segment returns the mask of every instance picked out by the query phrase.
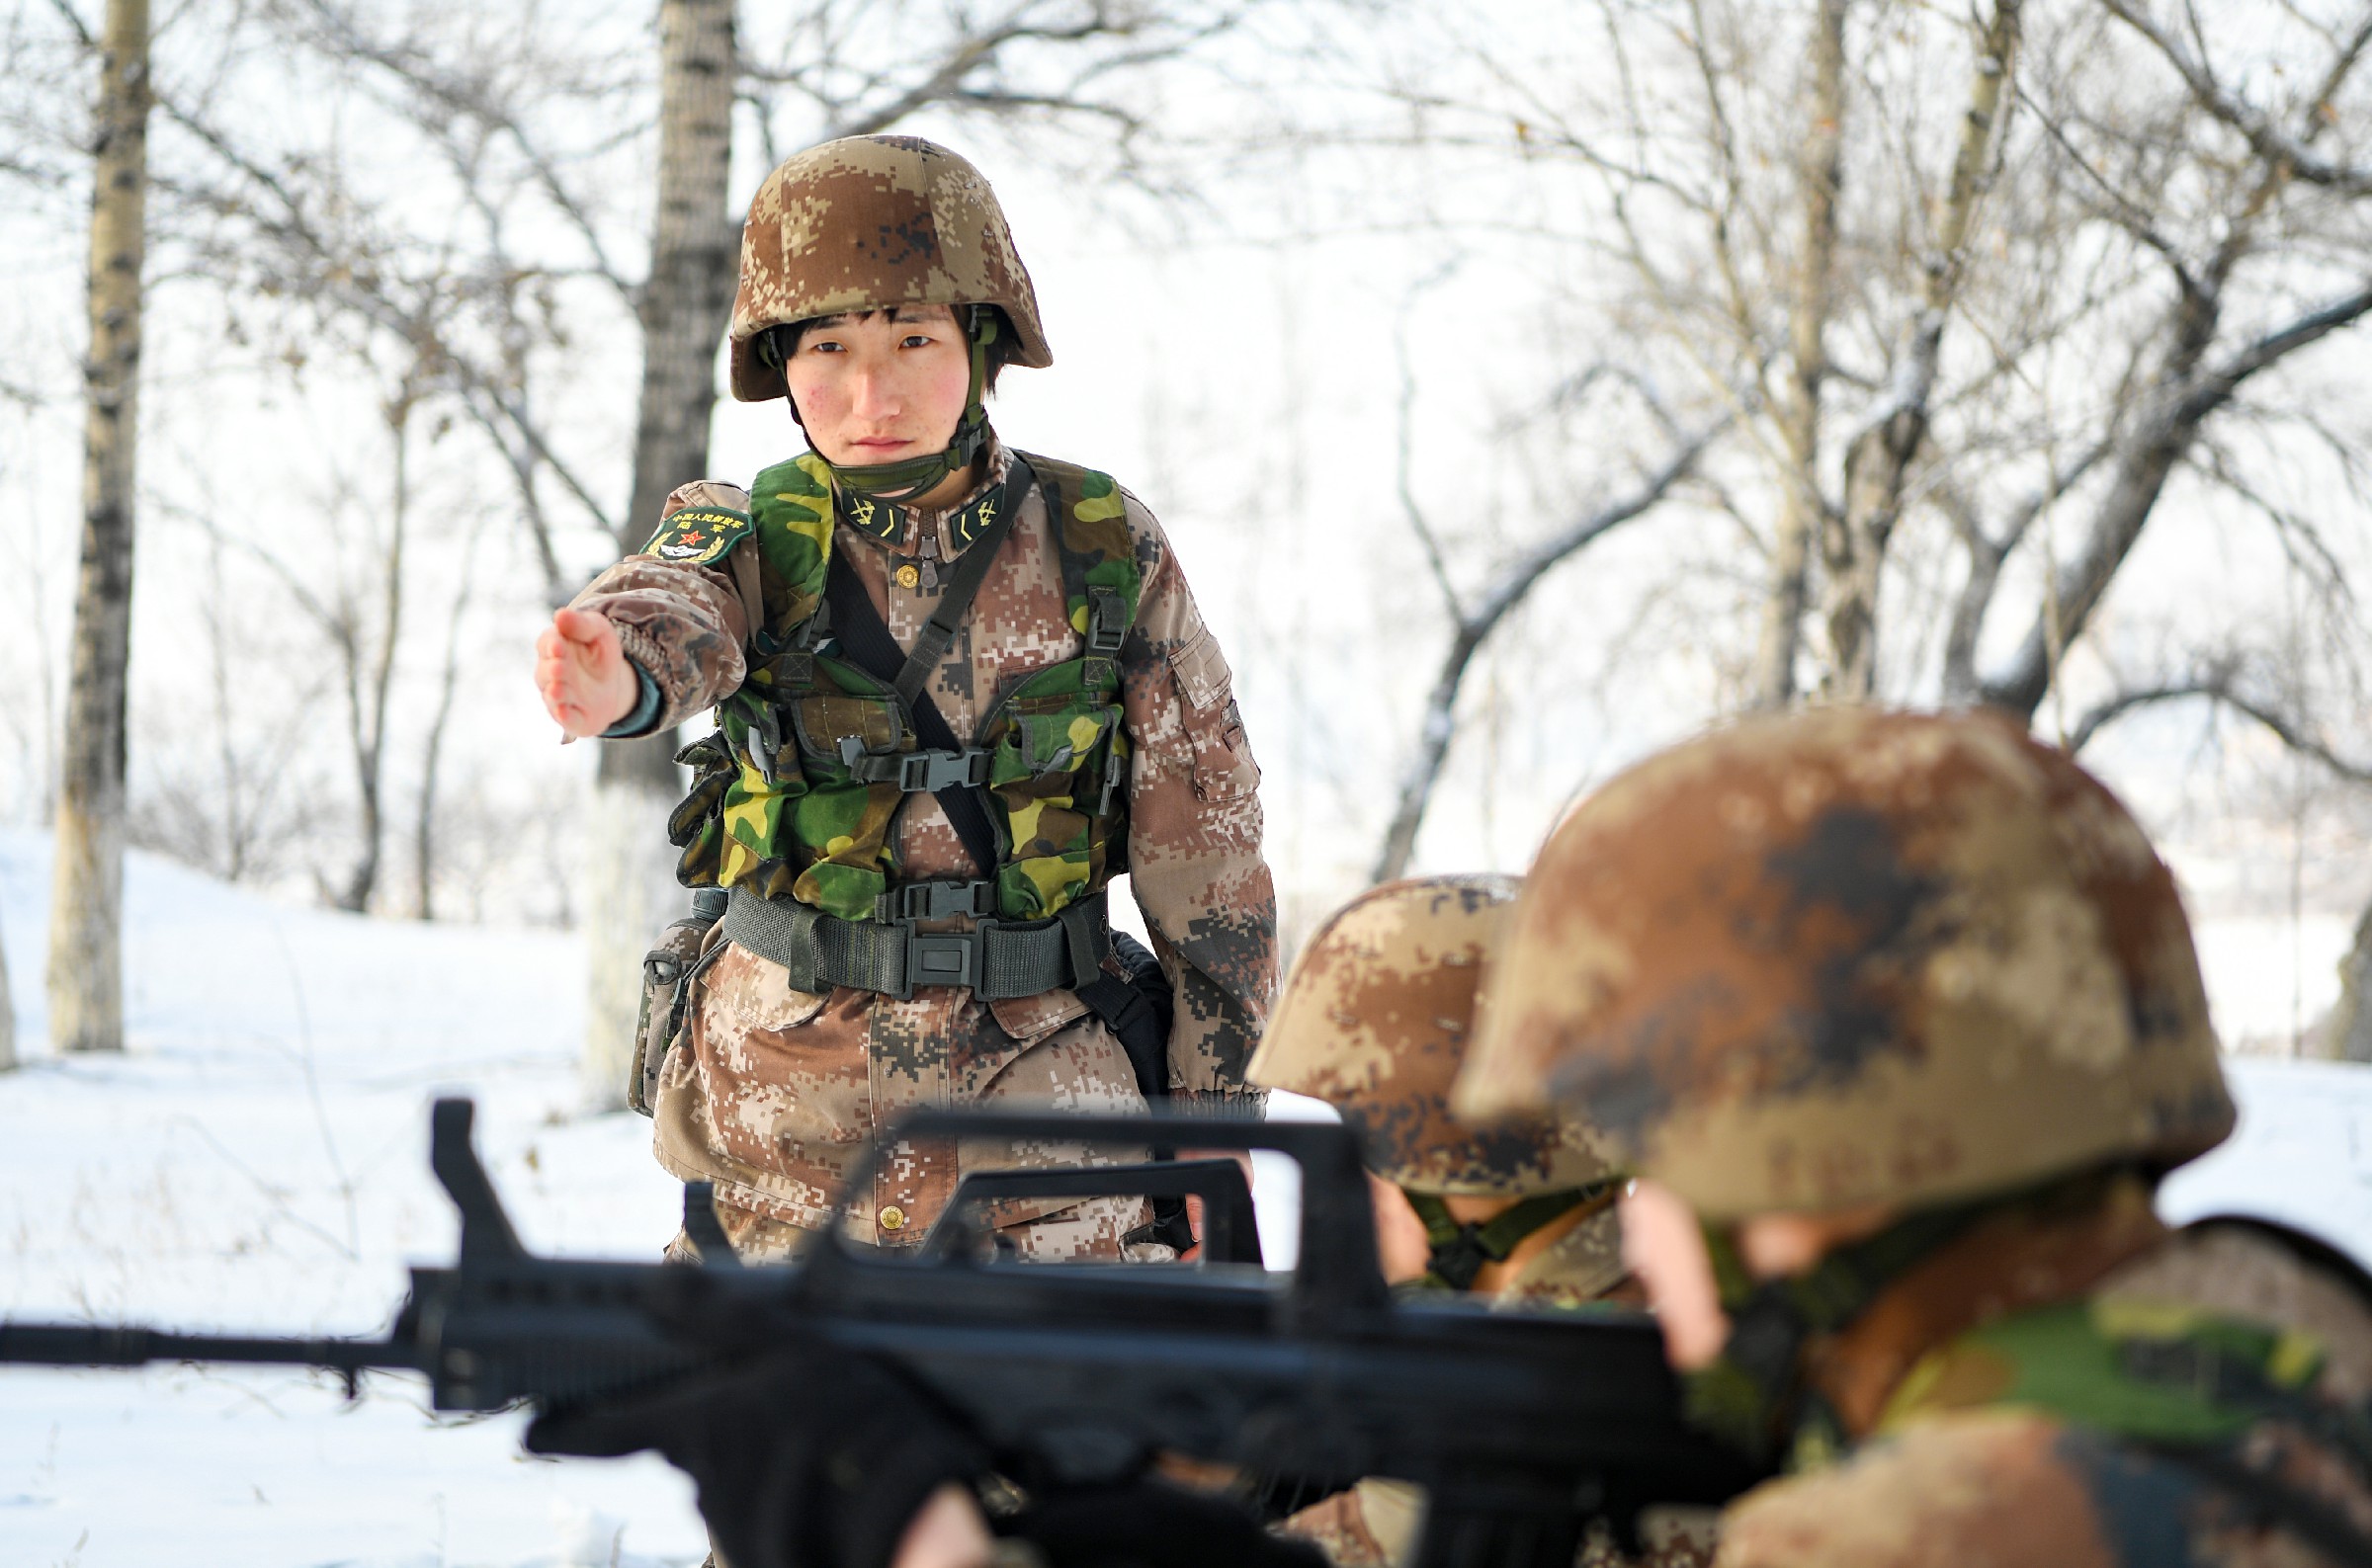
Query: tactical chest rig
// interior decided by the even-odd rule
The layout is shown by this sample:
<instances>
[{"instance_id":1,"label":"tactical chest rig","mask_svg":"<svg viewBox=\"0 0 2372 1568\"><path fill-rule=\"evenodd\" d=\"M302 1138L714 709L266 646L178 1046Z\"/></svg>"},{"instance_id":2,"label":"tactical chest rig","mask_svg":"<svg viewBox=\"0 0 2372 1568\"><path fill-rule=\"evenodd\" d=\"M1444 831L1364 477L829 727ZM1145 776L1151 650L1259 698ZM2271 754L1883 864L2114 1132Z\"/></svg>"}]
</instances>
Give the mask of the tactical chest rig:
<instances>
[{"instance_id":1,"label":"tactical chest rig","mask_svg":"<svg viewBox=\"0 0 2372 1568\"><path fill-rule=\"evenodd\" d=\"M763 617L745 683L718 708L719 728L678 755L696 770L692 790L668 824L686 885L727 888L726 936L787 968L792 986L810 992L851 985L904 999L919 985L965 985L986 1000L1073 986L1100 1015L1100 990L1127 991L1101 967L1112 947L1102 891L1125 855L1127 742L1116 659L1136 615L1142 583L1117 484L1105 474L1015 453L1006 483L963 509L949 525L959 553L942 598L911 651L902 654L850 566L832 552L834 499L820 460L808 454L761 472L753 487L750 548L759 552ZM969 747L955 736L926 691L1034 483L1045 492L1070 626L1085 642L1081 655L1033 673L993 701ZM893 829L908 799L931 792L984 875L965 881L898 881ZM917 923L972 916L972 930L922 932Z\"/></svg>"}]
</instances>

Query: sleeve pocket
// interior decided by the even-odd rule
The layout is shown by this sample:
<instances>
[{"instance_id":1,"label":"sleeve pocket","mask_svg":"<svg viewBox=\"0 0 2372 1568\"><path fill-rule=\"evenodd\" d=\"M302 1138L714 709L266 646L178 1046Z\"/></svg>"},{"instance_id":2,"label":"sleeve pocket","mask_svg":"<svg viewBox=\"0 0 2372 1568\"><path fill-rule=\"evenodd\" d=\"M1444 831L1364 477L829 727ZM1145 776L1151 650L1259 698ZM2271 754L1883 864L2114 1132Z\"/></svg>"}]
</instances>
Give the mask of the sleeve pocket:
<instances>
[{"instance_id":1,"label":"sleeve pocket","mask_svg":"<svg viewBox=\"0 0 2372 1568\"><path fill-rule=\"evenodd\" d=\"M1202 627L1169 658L1180 701L1181 720L1191 748L1193 785L1198 798L1208 801L1237 800L1256 791L1260 778L1231 690L1231 673L1224 654L1207 627Z\"/></svg>"}]
</instances>

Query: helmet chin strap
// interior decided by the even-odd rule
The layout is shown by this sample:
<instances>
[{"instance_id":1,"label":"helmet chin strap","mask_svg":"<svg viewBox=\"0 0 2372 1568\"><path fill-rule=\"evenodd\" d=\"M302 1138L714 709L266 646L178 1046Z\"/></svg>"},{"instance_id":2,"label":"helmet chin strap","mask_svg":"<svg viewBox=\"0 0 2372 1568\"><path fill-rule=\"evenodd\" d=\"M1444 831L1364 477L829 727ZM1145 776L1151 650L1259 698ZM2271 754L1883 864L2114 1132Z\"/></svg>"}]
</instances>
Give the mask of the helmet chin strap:
<instances>
[{"instance_id":1,"label":"helmet chin strap","mask_svg":"<svg viewBox=\"0 0 2372 1568\"><path fill-rule=\"evenodd\" d=\"M970 372L966 406L950 444L941 453L876 465L843 465L823 458L837 486L892 504L910 504L950 476L968 469L983 448L988 430L983 400L987 350L997 337L997 313L991 305L970 305L969 344Z\"/></svg>"}]
</instances>

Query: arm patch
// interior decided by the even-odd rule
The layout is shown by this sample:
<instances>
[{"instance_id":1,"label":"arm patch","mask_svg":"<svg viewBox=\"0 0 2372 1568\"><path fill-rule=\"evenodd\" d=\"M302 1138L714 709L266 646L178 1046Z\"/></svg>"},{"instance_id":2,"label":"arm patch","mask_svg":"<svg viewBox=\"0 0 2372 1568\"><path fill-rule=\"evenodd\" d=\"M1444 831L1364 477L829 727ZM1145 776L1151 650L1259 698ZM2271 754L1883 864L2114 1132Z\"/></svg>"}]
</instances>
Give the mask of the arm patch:
<instances>
[{"instance_id":1,"label":"arm patch","mask_svg":"<svg viewBox=\"0 0 2372 1568\"><path fill-rule=\"evenodd\" d=\"M668 516L642 552L676 564L703 565L719 561L752 531L748 513L718 507L689 505Z\"/></svg>"}]
</instances>

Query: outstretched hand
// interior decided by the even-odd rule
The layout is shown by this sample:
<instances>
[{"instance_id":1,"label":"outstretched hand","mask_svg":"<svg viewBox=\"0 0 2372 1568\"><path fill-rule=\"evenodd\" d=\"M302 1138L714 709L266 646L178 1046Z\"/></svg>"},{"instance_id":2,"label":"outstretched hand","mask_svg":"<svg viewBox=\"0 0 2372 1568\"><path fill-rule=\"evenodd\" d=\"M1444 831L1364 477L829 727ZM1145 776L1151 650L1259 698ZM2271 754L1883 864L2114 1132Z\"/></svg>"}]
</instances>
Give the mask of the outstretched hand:
<instances>
[{"instance_id":1,"label":"outstretched hand","mask_svg":"<svg viewBox=\"0 0 2372 1568\"><path fill-rule=\"evenodd\" d=\"M553 613L552 624L537 637L536 684L549 713L570 738L599 736L633 712L640 694L639 680L632 663L627 659L616 627L602 615L563 607Z\"/></svg>"}]
</instances>

